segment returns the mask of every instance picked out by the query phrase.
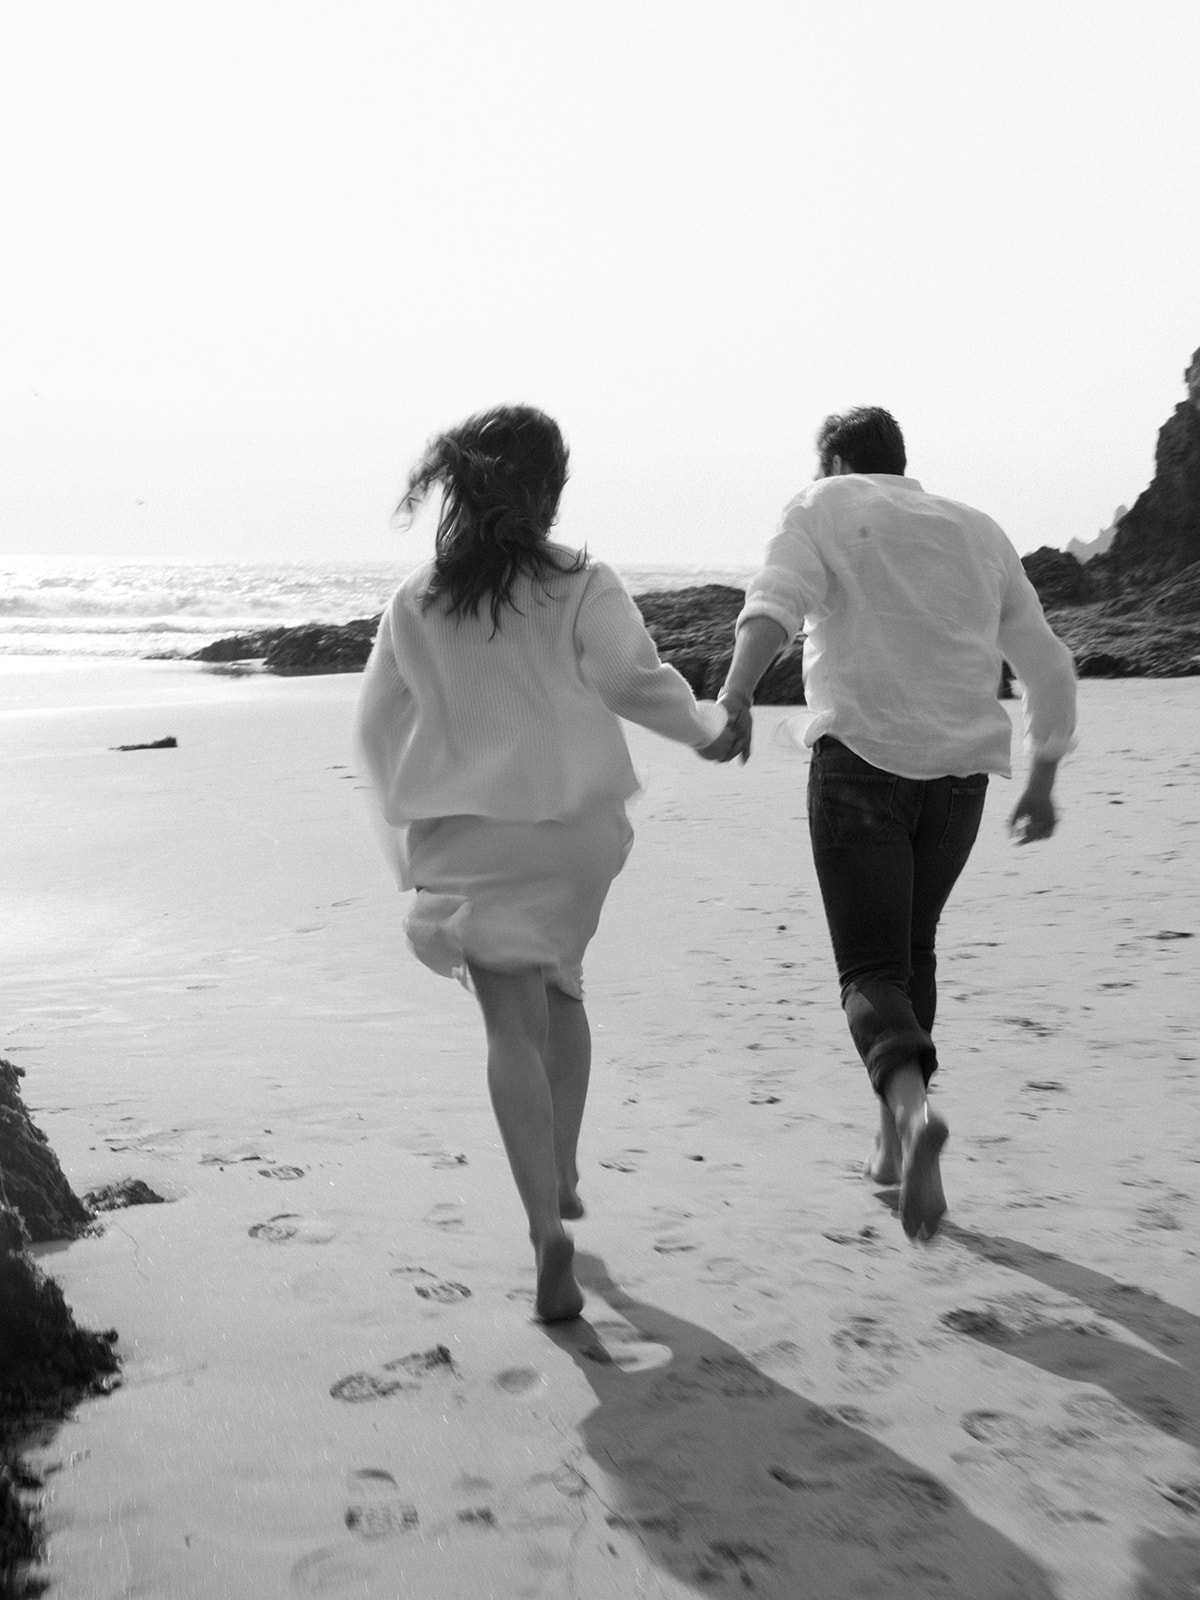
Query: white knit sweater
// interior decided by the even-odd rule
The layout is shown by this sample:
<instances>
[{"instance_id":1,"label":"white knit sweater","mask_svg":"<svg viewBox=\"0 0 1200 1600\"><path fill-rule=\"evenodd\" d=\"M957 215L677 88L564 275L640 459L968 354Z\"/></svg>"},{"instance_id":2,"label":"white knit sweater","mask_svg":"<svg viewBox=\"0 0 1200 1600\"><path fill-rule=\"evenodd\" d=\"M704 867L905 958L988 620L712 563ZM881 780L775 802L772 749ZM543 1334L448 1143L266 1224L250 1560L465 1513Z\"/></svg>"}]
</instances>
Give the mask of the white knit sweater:
<instances>
[{"instance_id":1,"label":"white knit sweater","mask_svg":"<svg viewBox=\"0 0 1200 1600\"><path fill-rule=\"evenodd\" d=\"M563 820L604 799L625 800L639 788L618 718L625 717L675 741L699 748L718 738L728 721L723 708L696 700L682 675L662 661L633 601L612 568L596 561L580 571L551 574L545 584L523 577L512 591L517 609L505 608L495 635L486 601L476 617L447 618L444 604L419 605L432 568L427 564L404 581L386 608L363 679L358 708L358 737L386 824L400 830L417 819L472 814L511 821ZM573 552L553 545L568 562Z\"/></svg>"}]
</instances>

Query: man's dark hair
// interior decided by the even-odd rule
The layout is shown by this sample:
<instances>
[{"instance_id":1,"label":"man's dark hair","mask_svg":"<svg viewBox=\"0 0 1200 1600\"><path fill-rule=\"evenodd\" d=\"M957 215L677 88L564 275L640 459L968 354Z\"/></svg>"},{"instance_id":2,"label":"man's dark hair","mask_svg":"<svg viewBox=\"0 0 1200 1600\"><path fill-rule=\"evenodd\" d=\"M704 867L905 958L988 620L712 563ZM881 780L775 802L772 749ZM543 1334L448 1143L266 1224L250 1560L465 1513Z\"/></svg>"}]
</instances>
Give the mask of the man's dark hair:
<instances>
[{"instance_id":1,"label":"man's dark hair","mask_svg":"<svg viewBox=\"0 0 1200 1600\"><path fill-rule=\"evenodd\" d=\"M819 431L816 440L821 473L829 475L834 457L840 456L853 472L904 475L907 463L903 435L894 417L881 407L856 407L844 413L827 416Z\"/></svg>"}]
</instances>

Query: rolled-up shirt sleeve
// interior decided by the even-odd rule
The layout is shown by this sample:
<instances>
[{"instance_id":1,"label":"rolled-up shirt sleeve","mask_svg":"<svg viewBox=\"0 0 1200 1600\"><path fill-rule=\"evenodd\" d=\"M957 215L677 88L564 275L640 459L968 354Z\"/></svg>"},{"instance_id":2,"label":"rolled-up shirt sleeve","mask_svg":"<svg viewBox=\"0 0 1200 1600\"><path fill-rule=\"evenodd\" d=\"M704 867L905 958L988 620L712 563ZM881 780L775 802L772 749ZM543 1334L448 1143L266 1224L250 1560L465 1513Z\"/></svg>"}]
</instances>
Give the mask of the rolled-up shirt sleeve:
<instances>
[{"instance_id":1,"label":"rolled-up shirt sleeve","mask_svg":"<svg viewBox=\"0 0 1200 1600\"><path fill-rule=\"evenodd\" d=\"M660 660L655 645L634 602L617 577L600 570L590 584L576 618L575 633L581 672L610 710L661 735L696 748L712 743L727 728L728 716L724 709L709 702L697 702L684 677L674 668Z\"/></svg>"},{"instance_id":2,"label":"rolled-up shirt sleeve","mask_svg":"<svg viewBox=\"0 0 1200 1600\"><path fill-rule=\"evenodd\" d=\"M998 643L1021 686L1026 751L1030 756L1059 761L1076 746L1076 679L1072 653L1049 627L1036 591L1013 549L1008 560L1007 584L1003 600Z\"/></svg>"},{"instance_id":3,"label":"rolled-up shirt sleeve","mask_svg":"<svg viewBox=\"0 0 1200 1600\"><path fill-rule=\"evenodd\" d=\"M777 622L786 630L789 643L802 631L805 615L824 600L828 577L825 565L819 557L808 520L811 515L802 496L785 510L780 527L767 546L763 566L748 586L745 603L735 623L738 629L752 617L766 616Z\"/></svg>"}]
</instances>

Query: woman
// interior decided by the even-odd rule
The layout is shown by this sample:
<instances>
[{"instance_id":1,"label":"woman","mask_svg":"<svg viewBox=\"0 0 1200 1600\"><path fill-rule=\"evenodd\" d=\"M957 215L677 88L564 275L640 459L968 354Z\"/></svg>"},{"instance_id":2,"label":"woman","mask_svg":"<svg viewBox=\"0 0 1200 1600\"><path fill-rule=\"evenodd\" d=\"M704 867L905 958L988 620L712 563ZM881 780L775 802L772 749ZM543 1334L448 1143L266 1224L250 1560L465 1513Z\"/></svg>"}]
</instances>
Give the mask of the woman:
<instances>
[{"instance_id":1,"label":"woman","mask_svg":"<svg viewBox=\"0 0 1200 1600\"><path fill-rule=\"evenodd\" d=\"M411 472L400 510L410 516L435 486L443 494L434 558L402 583L384 614L363 682L359 722L361 742L385 822L394 833L401 886L417 892L405 929L415 954L435 971L460 978L476 994L486 1023L488 1091L527 1218L537 1266L536 1313L543 1322L574 1318L584 1305L563 1220L581 1216L576 1153L590 1070L590 1033L582 999L582 957L632 840L625 804L638 787L618 717L628 718L722 761L737 750L722 708L697 703L682 676L660 661L636 607L613 571L548 539L567 475L568 450L553 419L530 407L500 407L470 418L432 440Z\"/></svg>"}]
</instances>

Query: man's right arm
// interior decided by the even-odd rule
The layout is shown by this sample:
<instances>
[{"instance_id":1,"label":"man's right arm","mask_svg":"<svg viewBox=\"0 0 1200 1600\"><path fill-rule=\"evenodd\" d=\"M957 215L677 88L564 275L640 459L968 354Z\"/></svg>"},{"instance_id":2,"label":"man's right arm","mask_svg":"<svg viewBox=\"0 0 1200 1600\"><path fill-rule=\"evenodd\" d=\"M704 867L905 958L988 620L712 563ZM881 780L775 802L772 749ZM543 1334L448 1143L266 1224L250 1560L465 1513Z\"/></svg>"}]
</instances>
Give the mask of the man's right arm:
<instances>
[{"instance_id":1,"label":"man's right arm","mask_svg":"<svg viewBox=\"0 0 1200 1600\"><path fill-rule=\"evenodd\" d=\"M756 686L774 659L800 630L807 607L823 598L826 576L808 525L809 511L803 494L786 508L780 527L767 546L763 566L747 589L746 602L737 622L733 656L719 700L726 704L748 751L751 725L750 711Z\"/></svg>"},{"instance_id":2,"label":"man's right arm","mask_svg":"<svg viewBox=\"0 0 1200 1600\"><path fill-rule=\"evenodd\" d=\"M770 616L761 614L747 617L738 628L731 665L718 699L720 703L727 703L731 717L736 723L748 719L755 688L771 663L787 643L789 635L783 624Z\"/></svg>"}]
</instances>

